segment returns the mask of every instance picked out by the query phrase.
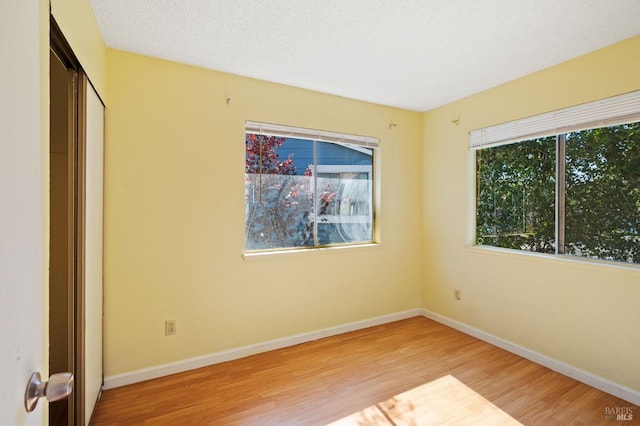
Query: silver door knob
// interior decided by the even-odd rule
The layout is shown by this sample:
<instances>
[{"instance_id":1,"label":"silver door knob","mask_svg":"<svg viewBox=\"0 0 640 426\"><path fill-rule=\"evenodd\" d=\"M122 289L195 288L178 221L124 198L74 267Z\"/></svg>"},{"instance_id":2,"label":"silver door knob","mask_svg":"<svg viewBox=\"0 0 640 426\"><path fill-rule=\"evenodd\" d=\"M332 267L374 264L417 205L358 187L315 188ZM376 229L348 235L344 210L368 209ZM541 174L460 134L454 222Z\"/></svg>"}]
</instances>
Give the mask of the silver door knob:
<instances>
[{"instance_id":1,"label":"silver door knob","mask_svg":"<svg viewBox=\"0 0 640 426\"><path fill-rule=\"evenodd\" d=\"M74 379L72 373L58 373L51 376L48 382L42 382L40 373L34 372L30 378L25 393L25 407L27 412L33 411L40 397L46 397L49 402L51 402L66 398L70 395L73 389L73 383Z\"/></svg>"}]
</instances>

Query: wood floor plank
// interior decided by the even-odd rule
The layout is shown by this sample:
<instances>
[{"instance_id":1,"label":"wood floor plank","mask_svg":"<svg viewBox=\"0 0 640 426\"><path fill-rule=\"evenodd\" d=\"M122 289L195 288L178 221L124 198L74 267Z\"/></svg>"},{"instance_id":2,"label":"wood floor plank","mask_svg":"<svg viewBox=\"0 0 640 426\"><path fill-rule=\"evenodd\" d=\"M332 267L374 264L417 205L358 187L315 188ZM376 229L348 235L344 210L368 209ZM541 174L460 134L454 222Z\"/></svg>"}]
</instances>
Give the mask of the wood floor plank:
<instances>
[{"instance_id":1,"label":"wood floor plank","mask_svg":"<svg viewBox=\"0 0 640 426\"><path fill-rule=\"evenodd\" d=\"M416 317L405 320L357 331L170 376L105 391L97 407L92 425L327 425L363 425L494 424L559 425L640 424L640 410L634 405L465 334L423 317ZM631 408L633 415L631 422L605 419L605 408Z\"/></svg>"}]
</instances>

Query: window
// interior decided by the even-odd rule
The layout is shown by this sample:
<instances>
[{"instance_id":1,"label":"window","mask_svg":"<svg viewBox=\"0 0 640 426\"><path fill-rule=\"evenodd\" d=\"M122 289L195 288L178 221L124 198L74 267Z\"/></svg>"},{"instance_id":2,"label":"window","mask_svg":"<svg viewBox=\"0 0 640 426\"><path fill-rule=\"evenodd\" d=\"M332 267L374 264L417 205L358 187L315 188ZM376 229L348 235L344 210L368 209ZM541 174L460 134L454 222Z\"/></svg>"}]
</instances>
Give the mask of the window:
<instances>
[{"instance_id":1,"label":"window","mask_svg":"<svg viewBox=\"0 0 640 426\"><path fill-rule=\"evenodd\" d=\"M263 123L247 122L245 140L245 251L324 247L337 245L369 243L373 242L374 216L374 158L378 145L378 140L374 138L303 129Z\"/></svg>"},{"instance_id":2,"label":"window","mask_svg":"<svg viewBox=\"0 0 640 426\"><path fill-rule=\"evenodd\" d=\"M472 132L469 145L475 150L476 170L476 244L546 253L567 254L584 257L633 263L640 263L640 91L626 95Z\"/></svg>"},{"instance_id":3,"label":"window","mask_svg":"<svg viewBox=\"0 0 640 426\"><path fill-rule=\"evenodd\" d=\"M478 244L548 253L555 253L555 139L550 137L483 149L476 152L477 191L476 196L476 240Z\"/></svg>"}]
</instances>

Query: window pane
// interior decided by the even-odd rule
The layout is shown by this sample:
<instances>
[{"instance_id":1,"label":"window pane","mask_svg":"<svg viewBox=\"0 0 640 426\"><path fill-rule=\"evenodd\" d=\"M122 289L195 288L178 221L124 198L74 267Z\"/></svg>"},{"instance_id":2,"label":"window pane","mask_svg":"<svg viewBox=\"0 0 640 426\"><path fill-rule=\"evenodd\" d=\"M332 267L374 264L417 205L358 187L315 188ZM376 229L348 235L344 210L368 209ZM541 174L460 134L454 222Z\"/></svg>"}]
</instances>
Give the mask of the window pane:
<instances>
[{"instance_id":1,"label":"window pane","mask_svg":"<svg viewBox=\"0 0 640 426\"><path fill-rule=\"evenodd\" d=\"M548 253L555 253L555 137L550 137L478 150L476 154L477 178L476 202L477 208L476 225L476 240L478 244Z\"/></svg>"},{"instance_id":2,"label":"window pane","mask_svg":"<svg viewBox=\"0 0 640 426\"><path fill-rule=\"evenodd\" d=\"M348 144L323 142L304 139L285 138L256 134L246 134L245 173L245 208L246 250L258 250L369 242L373 240L373 149Z\"/></svg>"},{"instance_id":3,"label":"window pane","mask_svg":"<svg viewBox=\"0 0 640 426\"><path fill-rule=\"evenodd\" d=\"M245 178L245 223L246 236L245 249L254 250L310 246L314 246L313 225L313 197L311 177L305 175L306 165L299 167L296 157L297 152L303 157L313 150L312 141L288 140L271 136L247 134L246 139Z\"/></svg>"},{"instance_id":4,"label":"window pane","mask_svg":"<svg viewBox=\"0 0 640 426\"><path fill-rule=\"evenodd\" d=\"M567 169L566 176L566 253L581 256L620 261L640 263L640 123L634 123L567 134L566 153Z\"/></svg>"},{"instance_id":5,"label":"window pane","mask_svg":"<svg viewBox=\"0 0 640 426\"><path fill-rule=\"evenodd\" d=\"M319 245L365 242L373 241L372 213L373 209L372 177L373 165L373 149L342 144L322 142L317 142L317 170L318 224L317 228Z\"/></svg>"}]
</instances>

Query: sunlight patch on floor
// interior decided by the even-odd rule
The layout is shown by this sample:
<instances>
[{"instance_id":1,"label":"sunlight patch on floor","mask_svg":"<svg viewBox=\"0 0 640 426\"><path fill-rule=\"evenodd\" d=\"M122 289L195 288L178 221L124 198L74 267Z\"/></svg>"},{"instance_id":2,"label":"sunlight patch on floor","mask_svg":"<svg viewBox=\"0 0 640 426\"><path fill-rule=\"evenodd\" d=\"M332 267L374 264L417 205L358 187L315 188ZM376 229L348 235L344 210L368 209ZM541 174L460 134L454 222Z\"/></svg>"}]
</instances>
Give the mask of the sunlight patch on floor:
<instances>
[{"instance_id":1,"label":"sunlight patch on floor","mask_svg":"<svg viewBox=\"0 0 640 426\"><path fill-rule=\"evenodd\" d=\"M452 376L448 375L415 388L341 419L329 424L334 426L356 425L360 426L379 425L487 425L522 425L520 423L467 386Z\"/></svg>"}]
</instances>

